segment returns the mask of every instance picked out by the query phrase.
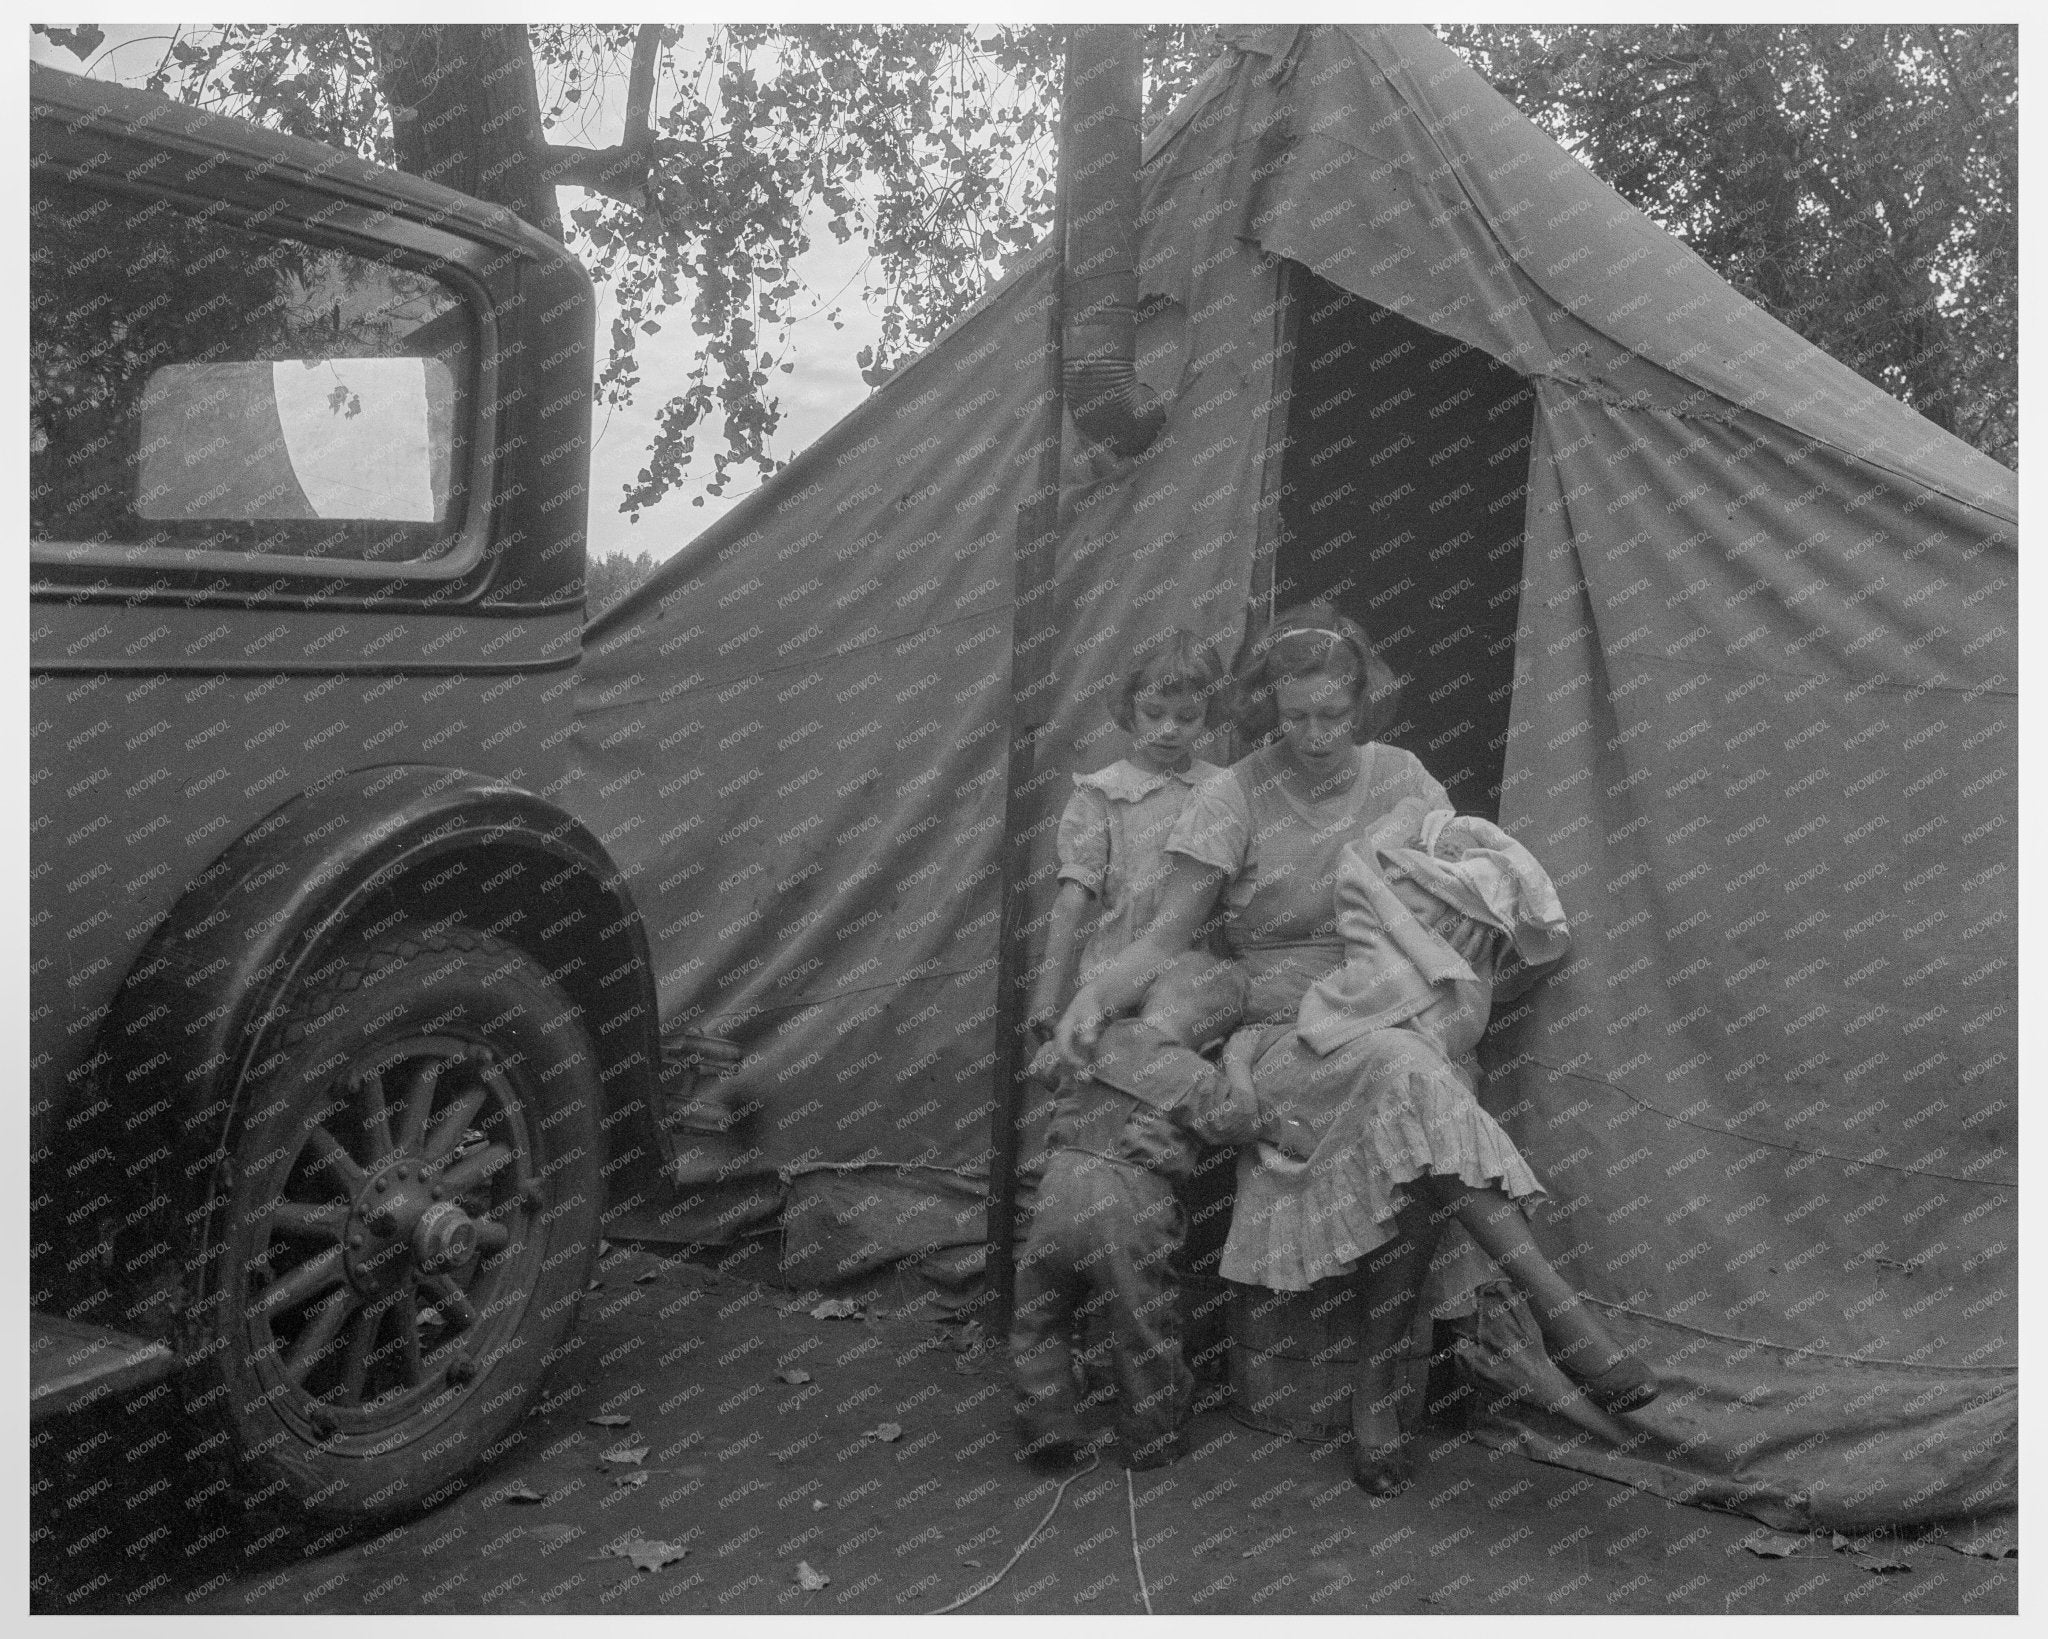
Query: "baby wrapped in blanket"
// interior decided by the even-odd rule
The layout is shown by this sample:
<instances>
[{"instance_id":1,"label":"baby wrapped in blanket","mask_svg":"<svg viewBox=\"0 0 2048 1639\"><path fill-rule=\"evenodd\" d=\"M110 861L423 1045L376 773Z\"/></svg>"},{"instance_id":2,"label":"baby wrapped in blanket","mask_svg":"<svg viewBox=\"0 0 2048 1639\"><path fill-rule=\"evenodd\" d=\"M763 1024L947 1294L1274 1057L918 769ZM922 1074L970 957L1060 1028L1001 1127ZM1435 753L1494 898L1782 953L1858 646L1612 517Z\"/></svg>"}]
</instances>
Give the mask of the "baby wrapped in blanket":
<instances>
[{"instance_id":1,"label":"baby wrapped in blanket","mask_svg":"<svg viewBox=\"0 0 2048 1639\"><path fill-rule=\"evenodd\" d=\"M1487 1026L1495 1000L1518 992L1565 953L1570 939L1562 906L1545 870L1519 842L1491 822L1445 809L1426 810L1420 799L1404 799L1365 839L1342 850L1336 882L1337 929L1348 951L1344 965L1311 988L1301 1003L1296 1027L1302 1040L1318 1054L1328 1054L1372 1030L1401 1026L1430 1037L1453 1063L1469 1056ZM1492 932L1480 955L1468 962L1447 938L1469 920Z\"/></svg>"}]
</instances>

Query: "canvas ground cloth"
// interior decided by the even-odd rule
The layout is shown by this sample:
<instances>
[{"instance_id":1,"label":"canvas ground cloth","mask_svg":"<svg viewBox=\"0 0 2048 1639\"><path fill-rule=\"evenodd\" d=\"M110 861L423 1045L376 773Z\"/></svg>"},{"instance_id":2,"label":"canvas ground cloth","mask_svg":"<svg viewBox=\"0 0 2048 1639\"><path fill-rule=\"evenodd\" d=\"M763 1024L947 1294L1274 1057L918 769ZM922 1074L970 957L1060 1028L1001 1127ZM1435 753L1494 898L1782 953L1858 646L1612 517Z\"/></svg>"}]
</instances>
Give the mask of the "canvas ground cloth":
<instances>
[{"instance_id":1,"label":"canvas ground cloth","mask_svg":"<svg viewBox=\"0 0 2048 1639\"><path fill-rule=\"evenodd\" d=\"M1574 922L1576 957L1494 1034L1488 1098L1556 1197L1538 1230L1555 1259L1671 1384L1659 1405L1619 1426L1563 1399L1517 1338L1513 1307L1489 1306L1465 1352L1481 1379L1524 1394L1490 1426L1542 1455L1780 1520L1850 1525L1994 1512L2015 1500L2015 492L2012 478L1756 310L1528 124L1423 29L1246 30L1147 149L1142 372L1169 400L1166 433L1134 464L1069 457L1051 635L1055 731L1041 751L1043 875L1066 776L1118 754L1101 702L1142 635L1178 622L1232 646L1250 593L1288 594L1289 556L1275 519L1314 428L1291 418L1286 263L1504 361L1534 386L1515 642L1472 665L1512 689L1498 815L1548 866ZM781 1175L800 1217L806 1168L828 1166L833 1199L800 1246L812 1272L977 1232L960 1185L985 1169L1015 520L1034 480L1046 272L1035 262L592 631L579 716L580 778L566 793L631 875L656 953L666 1020L740 1039L751 1114L729 1187ZM1397 419L1453 436L1461 413L1418 369ZM1399 571L1455 577L1420 541L1390 565L1360 551L1353 597ZM1348 501L1362 547L1389 478L1361 459ZM695 1191L707 1231L759 1211Z\"/></svg>"}]
</instances>

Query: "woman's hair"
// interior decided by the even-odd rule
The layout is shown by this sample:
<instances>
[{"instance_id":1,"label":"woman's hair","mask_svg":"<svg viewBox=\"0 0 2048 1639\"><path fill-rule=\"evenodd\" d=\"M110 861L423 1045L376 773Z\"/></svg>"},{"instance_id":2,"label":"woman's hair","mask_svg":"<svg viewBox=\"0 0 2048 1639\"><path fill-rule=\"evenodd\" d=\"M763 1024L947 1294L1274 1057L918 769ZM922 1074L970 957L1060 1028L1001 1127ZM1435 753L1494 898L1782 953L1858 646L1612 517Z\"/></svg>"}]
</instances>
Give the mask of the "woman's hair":
<instances>
[{"instance_id":1,"label":"woman's hair","mask_svg":"<svg viewBox=\"0 0 2048 1639\"><path fill-rule=\"evenodd\" d=\"M1185 629L1176 627L1138 645L1142 658L1128 671L1109 703L1110 715L1119 727L1130 732L1135 726L1135 697L1149 687L1165 694L1188 694L1203 705L1205 724L1214 726L1219 698L1229 686L1227 674L1213 647Z\"/></svg>"},{"instance_id":2,"label":"woman's hair","mask_svg":"<svg viewBox=\"0 0 2048 1639\"><path fill-rule=\"evenodd\" d=\"M1256 742L1270 738L1279 729L1275 694L1281 682L1321 676L1344 680L1353 693L1352 738L1359 743L1375 738L1392 724L1399 704L1400 685L1389 666L1378 655L1364 629L1325 600L1317 599L1282 612L1240 658L1235 681L1237 714L1242 730Z\"/></svg>"}]
</instances>

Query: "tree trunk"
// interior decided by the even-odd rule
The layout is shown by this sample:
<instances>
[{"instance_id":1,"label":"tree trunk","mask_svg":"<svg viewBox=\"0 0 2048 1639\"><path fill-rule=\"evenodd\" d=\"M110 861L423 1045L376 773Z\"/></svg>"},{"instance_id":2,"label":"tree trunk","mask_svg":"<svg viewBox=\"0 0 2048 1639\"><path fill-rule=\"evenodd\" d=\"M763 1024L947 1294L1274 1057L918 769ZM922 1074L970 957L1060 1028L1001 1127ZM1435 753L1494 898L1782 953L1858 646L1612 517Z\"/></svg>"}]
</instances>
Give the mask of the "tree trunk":
<instances>
[{"instance_id":1,"label":"tree trunk","mask_svg":"<svg viewBox=\"0 0 2048 1639\"><path fill-rule=\"evenodd\" d=\"M547 145L541 124L532 52L523 24L449 24L445 25L383 25L370 28L381 88L393 118L396 154L401 169L508 208L552 238L561 239L562 227L552 184L543 179Z\"/></svg>"}]
</instances>

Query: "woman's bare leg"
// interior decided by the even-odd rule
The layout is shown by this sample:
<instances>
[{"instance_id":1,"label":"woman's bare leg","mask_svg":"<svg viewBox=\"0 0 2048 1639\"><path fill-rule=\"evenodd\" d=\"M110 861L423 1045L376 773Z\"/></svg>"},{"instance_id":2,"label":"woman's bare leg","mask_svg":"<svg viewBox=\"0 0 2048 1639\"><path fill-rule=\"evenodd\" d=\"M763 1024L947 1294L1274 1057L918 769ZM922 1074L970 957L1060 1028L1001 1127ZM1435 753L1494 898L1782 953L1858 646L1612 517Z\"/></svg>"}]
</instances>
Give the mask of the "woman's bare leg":
<instances>
[{"instance_id":1,"label":"woman's bare leg","mask_svg":"<svg viewBox=\"0 0 2048 1639\"><path fill-rule=\"evenodd\" d=\"M1393 1495L1406 1485L1410 1471L1403 1455L1398 1409L1404 1381L1403 1369L1434 1233L1425 1208L1413 1202L1397 1217L1398 1236L1365 1257L1356 1276L1365 1310L1360 1321L1360 1357L1352 1385L1351 1420L1354 1442L1353 1473L1358 1483L1373 1494Z\"/></svg>"},{"instance_id":2,"label":"woman's bare leg","mask_svg":"<svg viewBox=\"0 0 2048 1639\"><path fill-rule=\"evenodd\" d=\"M1403 1368L1426 1264L1425 1244L1403 1235L1371 1252L1363 1261L1358 1276L1364 1308L1359 1333L1360 1356L1351 1402L1353 1433L1361 1450L1397 1445L1400 1435L1396 1409Z\"/></svg>"},{"instance_id":3,"label":"woman's bare leg","mask_svg":"<svg viewBox=\"0 0 2048 1639\"><path fill-rule=\"evenodd\" d=\"M1574 1288L1556 1270L1535 1243L1522 1208L1496 1186L1473 1188L1454 1177L1429 1177L1415 1186L1432 1200L1432 1218L1456 1217L1476 1244L1517 1284L1536 1319L1551 1357L1581 1378L1597 1376L1629 1359Z\"/></svg>"}]
</instances>

